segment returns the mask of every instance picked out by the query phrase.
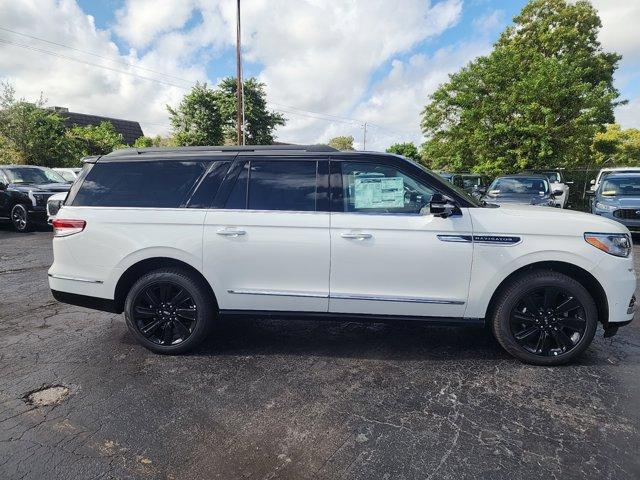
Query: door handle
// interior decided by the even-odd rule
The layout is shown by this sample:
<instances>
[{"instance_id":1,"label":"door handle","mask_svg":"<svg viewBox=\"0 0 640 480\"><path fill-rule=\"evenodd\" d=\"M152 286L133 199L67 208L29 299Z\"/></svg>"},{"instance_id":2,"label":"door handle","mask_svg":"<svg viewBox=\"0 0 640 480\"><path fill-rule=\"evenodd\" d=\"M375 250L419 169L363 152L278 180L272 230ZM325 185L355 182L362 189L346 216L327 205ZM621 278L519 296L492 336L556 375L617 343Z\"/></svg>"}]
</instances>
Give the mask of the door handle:
<instances>
[{"instance_id":1,"label":"door handle","mask_svg":"<svg viewBox=\"0 0 640 480\"><path fill-rule=\"evenodd\" d=\"M216 234L223 236L236 237L244 235L246 235L246 231L238 229L224 228L217 230Z\"/></svg>"},{"instance_id":2,"label":"door handle","mask_svg":"<svg viewBox=\"0 0 640 480\"><path fill-rule=\"evenodd\" d=\"M369 239L373 237L373 235L369 233L347 232L341 234L341 237L347 239L351 239L360 240Z\"/></svg>"}]
</instances>

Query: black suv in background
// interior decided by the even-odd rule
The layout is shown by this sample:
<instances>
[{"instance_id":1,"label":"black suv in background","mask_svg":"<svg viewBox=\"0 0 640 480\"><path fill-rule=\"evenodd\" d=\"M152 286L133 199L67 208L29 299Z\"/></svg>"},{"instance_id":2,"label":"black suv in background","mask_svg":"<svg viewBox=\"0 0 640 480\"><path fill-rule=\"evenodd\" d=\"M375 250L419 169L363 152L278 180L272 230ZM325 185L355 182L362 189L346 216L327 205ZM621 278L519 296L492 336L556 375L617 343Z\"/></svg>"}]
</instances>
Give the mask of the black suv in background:
<instances>
[{"instance_id":1,"label":"black suv in background","mask_svg":"<svg viewBox=\"0 0 640 480\"><path fill-rule=\"evenodd\" d=\"M0 220L10 220L17 232L26 232L32 230L36 224L46 223L46 207L47 199L55 193L68 191L71 184L57 173L51 169L43 167L20 165L0 165Z\"/></svg>"}]
</instances>

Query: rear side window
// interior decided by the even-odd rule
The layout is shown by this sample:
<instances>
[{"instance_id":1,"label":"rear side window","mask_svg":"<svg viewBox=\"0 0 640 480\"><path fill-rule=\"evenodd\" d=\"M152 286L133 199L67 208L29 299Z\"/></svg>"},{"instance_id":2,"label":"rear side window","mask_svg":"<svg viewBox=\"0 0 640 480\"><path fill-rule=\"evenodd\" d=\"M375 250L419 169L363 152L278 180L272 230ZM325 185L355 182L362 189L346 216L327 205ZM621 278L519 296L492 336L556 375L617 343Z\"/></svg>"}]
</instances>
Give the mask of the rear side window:
<instances>
[{"instance_id":1,"label":"rear side window","mask_svg":"<svg viewBox=\"0 0 640 480\"><path fill-rule=\"evenodd\" d=\"M288 211L316 211L317 161L275 161L252 161L246 164L240 173L225 205L226 209L238 209Z\"/></svg>"},{"instance_id":2,"label":"rear side window","mask_svg":"<svg viewBox=\"0 0 640 480\"><path fill-rule=\"evenodd\" d=\"M96 163L88 173L73 201L74 206L137 207L176 208L184 205L194 187L209 165L205 162L156 161L158 162L126 162Z\"/></svg>"},{"instance_id":3,"label":"rear side window","mask_svg":"<svg viewBox=\"0 0 640 480\"><path fill-rule=\"evenodd\" d=\"M317 163L310 161L252 161L250 169L248 200L248 209L257 210L310 211L316 211L316 175Z\"/></svg>"}]
</instances>

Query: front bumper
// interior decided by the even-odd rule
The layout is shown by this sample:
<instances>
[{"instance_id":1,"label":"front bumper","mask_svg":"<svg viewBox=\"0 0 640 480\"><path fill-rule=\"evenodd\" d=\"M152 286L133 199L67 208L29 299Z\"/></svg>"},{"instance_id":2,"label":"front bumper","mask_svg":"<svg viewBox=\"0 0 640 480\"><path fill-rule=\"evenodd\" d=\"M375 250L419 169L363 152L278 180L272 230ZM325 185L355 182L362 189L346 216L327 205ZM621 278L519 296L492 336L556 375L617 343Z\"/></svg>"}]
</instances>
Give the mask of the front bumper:
<instances>
[{"instance_id":1,"label":"front bumper","mask_svg":"<svg viewBox=\"0 0 640 480\"><path fill-rule=\"evenodd\" d=\"M633 232L640 232L640 219L625 219L617 217L610 211L595 209L593 213L596 215L613 220L623 225Z\"/></svg>"}]
</instances>

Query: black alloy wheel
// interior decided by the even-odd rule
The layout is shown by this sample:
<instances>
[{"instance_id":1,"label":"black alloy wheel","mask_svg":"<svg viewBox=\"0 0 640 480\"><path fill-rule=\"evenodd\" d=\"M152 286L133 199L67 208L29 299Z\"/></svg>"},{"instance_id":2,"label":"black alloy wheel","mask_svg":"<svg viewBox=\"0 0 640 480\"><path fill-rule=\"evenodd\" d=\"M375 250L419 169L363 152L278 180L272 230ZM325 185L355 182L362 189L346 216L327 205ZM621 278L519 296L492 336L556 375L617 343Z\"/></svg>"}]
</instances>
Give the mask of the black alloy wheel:
<instances>
[{"instance_id":1,"label":"black alloy wheel","mask_svg":"<svg viewBox=\"0 0 640 480\"><path fill-rule=\"evenodd\" d=\"M598 308L590 292L577 279L560 272L546 269L533 269L521 273L512 279L498 291L490 320L493 333L500 344L506 351L523 362L537 365L550 366L565 364L575 359L585 351L593 340L598 325Z\"/></svg>"},{"instance_id":2,"label":"black alloy wheel","mask_svg":"<svg viewBox=\"0 0 640 480\"><path fill-rule=\"evenodd\" d=\"M14 227L16 231L21 232L26 232L31 230L32 225L29 219L28 212L25 206L21 204L17 204L12 207L11 213L11 220Z\"/></svg>"},{"instance_id":3,"label":"black alloy wheel","mask_svg":"<svg viewBox=\"0 0 640 480\"><path fill-rule=\"evenodd\" d=\"M168 346L180 344L191 335L196 325L197 319L197 308L192 295L187 289L177 284L165 281L151 284L139 292L133 303L132 319L139 332L150 341L158 345Z\"/></svg>"},{"instance_id":4,"label":"black alloy wheel","mask_svg":"<svg viewBox=\"0 0 640 480\"><path fill-rule=\"evenodd\" d=\"M510 318L510 326L513 337L518 344L532 354L543 356L555 356L567 353L574 349L584 335L587 327L585 309L581 302L570 293L563 289L551 286L546 286L527 292L511 311Z\"/></svg>"}]
</instances>

